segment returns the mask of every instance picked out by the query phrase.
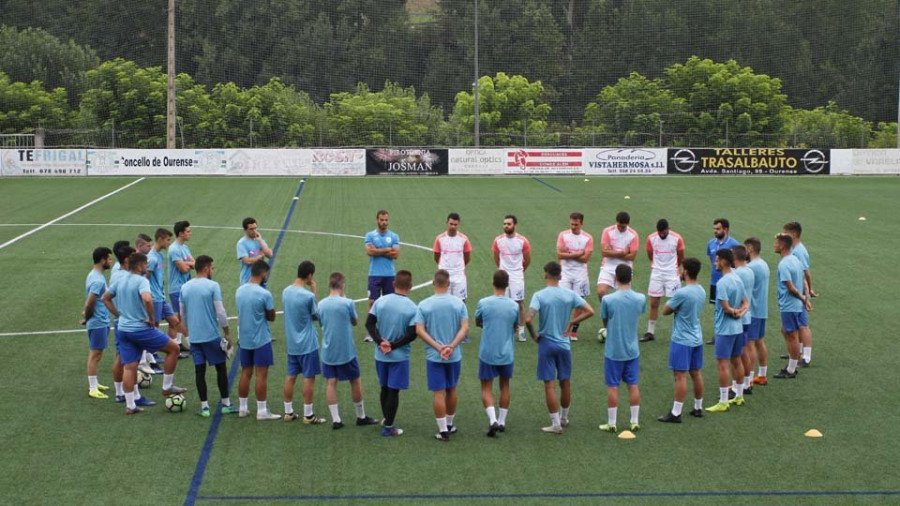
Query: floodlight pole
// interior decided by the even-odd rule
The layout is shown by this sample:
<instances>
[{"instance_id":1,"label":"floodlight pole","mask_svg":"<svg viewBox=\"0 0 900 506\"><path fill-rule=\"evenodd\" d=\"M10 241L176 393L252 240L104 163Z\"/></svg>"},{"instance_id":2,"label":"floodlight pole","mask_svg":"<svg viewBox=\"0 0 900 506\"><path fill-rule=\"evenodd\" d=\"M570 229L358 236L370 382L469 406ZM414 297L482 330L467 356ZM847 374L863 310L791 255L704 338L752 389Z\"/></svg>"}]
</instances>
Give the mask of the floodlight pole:
<instances>
[{"instance_id":1,"label":"floodlight pole","mask_svg":"<svg viewBox=\"0 0 900 506\"><path fill-rule=\"evenodd\" d=\"M475 0L474 5L474 70L474 112L474 147L478 148L480 144L480 139L479 96L479 64L478 55L479 51L478 12L478 0Z\"/></svg>"},{"instance_id":2,"label":"floodlight pole","mask_svg":"<svg viewBox=\"0 0 900 506\"><path fill-rule=\"evenodd\" d=\"M168 0L167 39L167 104L166 127L166 149L175 149L176 145L176 117L175 82L175 0Z\"/></svg>"}]
</instances>

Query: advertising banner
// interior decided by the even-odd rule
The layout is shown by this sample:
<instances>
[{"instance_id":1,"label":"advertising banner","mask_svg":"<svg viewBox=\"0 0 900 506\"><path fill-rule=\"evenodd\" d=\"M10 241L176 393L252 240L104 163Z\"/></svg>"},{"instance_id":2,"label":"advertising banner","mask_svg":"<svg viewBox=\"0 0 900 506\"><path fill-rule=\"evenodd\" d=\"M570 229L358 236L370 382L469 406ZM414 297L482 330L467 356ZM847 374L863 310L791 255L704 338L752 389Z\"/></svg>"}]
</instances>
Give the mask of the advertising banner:
<instances>
[{"instance_id":1,"label":"advertising banner","mask_svg":"<svg viewBox=\"0 0 900 506\"><path fill-rule=\"evenodd\" d=\"M505 173L507 149L449 149L449 173L452 175L502 175Z\"/></svg>"},{"instance_id":2,"label":"advertising banner","mask_svg":"<svg viewBox=\"0 0 900 506\"><path fill-rule=\"evenodd\" d=\"M449 153L447 149L368 149L366 153L366 175L413 176L426 176L447 175L449 171Z\"/></svg>"},{"instance_id":3,"label":"advertising banner","mask_svg":"<svg viewBox=\"0 0 900 506\"><path fill-rule=\"evenodd\" d=\"M6 149L0 151L0 175L7 176L86 176L86 153L84 149Z\"/></svg>"},{"instance_id":4,"label":"advertising banner","mask_svg":"<svg viewBox=\"0 0 900 506\"><path fill-rule=\"evenodd\" d=\"M171 175L226 175L226 150L204 150L182 149L174 150L156 149L120 149L102 150L87 150L87 173L92 176L114 176L123 175L146 176Z\"/></svg>"},{"instance_id":5,"label":"advertising banner","mask_svg":"<svg viewBox=\"0 0 900 506\"><path fill-rule=\"evenodd\" d=\"M360 176L365 174L365 150L361 149L227 149L227 175L318 176Z\"/></svg>"},{"instance_id":6,"label":"advertising banner","mask_svg":"<svg viewBox=\"0 0 900 506\"><path fill-rule=\"evenodd\" d=\"M605 148L603 149L585 149L583 158L585 174L590 175L666 175L666 161L667 153L666 149L636 148Z\"/></svg>"},{"instance_id":7,"label":"advertising banner","mask_svg":"<svg viewBox=\"0 0 900 506\"><path fill-rule=\"evenodd\" d=\"M563 149L549 150L529 148L514 150L507 150L505 174L547 175L584 174L582 149Z\"/></svg>"},{"instance_id":8,"label":"advertising banner","mask_svg":"<svg viewBox=\"0 0 900 506\"><path fill-rule=\"evenodd\" d=\"M900 149L873 149L859 150L853 150L852 159L852 173L864 175L893 174L900 174Z\"/></svg>"},{"instance_id":9,"label":"advertising banner","mask_svg":"<svg viewBox=\"0 0 900 506\"><path fill-rule=\"evenodd\" d=\"M830 175L830 149L740 148L669 148L666 173L678 175Z\"/></svg>"}]
</instances>

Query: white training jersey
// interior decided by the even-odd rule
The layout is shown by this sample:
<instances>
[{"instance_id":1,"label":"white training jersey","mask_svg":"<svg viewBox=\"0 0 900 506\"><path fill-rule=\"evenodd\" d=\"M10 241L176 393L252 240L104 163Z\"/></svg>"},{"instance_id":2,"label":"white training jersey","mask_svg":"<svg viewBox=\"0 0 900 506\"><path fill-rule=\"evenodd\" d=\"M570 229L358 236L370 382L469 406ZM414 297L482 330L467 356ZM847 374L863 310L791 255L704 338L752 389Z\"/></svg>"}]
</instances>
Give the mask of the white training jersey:
<instances>
[{"instance_id":1,"label":"white training jersey","mask_svg":"<svg viewBox=\"0 0 900 506\"><path fill-rule=\"evenodd\" d=\"M458 231L455 236L451 236L444 232L437 236L434 243L433 250L436 253L440 253L440 258L438 268L446 270L450 275L451 280L453 280L465 277L465 268L464 253L471 252L472 247L466 235Z\"/></svg>"},{"instance_id":2,"label":"white training jersey","mask_svg":"<svg viewBox=\"0 0 900 506\"><path fill-rule=\"evenodd\" d=\"M637 232L633 230L629 225L623 233L619 231L615 224L604 229L601 238L601 245L610 247L615 251L623 251L627 248L631 251L636 251L639 247L639 240ZM633 261L629 261L618 258L603 257L601 265L601 269L613 271L618 265L623 264L633 266Z\"/></svg>"},{"instance_id":3,"label":"white training jersey","mask_svg":"<svg viewBox=\"0 0 900 506\"><path fill-rule=\"evenodd\" d=\"M665 239L660 238L658 232L651 234L646 241L646 250L652 253L653 259L651 269L663 273L677 273L677 258L678 252L684 252L684 243L682 237L677 233L670 231Z\"/></svg>"},{"instance_id":4,"label":"white training jersey","mask_svg":"<svg viewBox=\"0 0 900 506\"><path fill-rule=\"evenodd\" d=\"M567 253L579 253L592 252L594 248L593 236L583 230L579 234L575 234L570 230L565 230L559 233L557 243L557 250ZM562 277L568 279L574 279L587 278L588 274L588 268L587 264L574 259L561 259Z\"/></svg>"},{"instance_id":5,"label":"white training jersey","mask_svg":"<svg viewBox=\"0 0 900 506\"><path fill-rule=\"evenodd\" d=\"M531 251L530 241L527 238L517 233L510 237L504 233L497 236L494 240L492 246L492 251L499 254L499 268L509 274L511 278L521 279L524 275L524 254Z\"/></svg>"}]
</instances>

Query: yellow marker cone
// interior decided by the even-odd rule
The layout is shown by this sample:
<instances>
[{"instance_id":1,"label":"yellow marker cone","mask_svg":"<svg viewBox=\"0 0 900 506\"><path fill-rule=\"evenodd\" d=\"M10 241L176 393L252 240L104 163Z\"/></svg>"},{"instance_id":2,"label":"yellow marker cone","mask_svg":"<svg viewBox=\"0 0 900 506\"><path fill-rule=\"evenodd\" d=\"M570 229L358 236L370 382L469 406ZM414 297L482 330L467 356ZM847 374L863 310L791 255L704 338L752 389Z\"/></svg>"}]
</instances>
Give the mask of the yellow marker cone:
<instances>
[{"instance_id":1,"label":"yellow marker cone","mask_svg":"<svg viewBox=\"0 0 900 506\"><path fill-rule=\"evenodd\" d=\"M624 199L630 199L630 196L626 195L625 197L624 195Z\"/></svg>"},{"instance_id":2,"label":"yellow marker cone","mask_svg":"<svg viewBox=\"0 0 900 506\"><path fill-rule=\"evenodd\" d=\"M859 217L859 221L866 221L866 218L864 217Z\"/></svg>"},{"instance_id":3,"label":"yellow marker cone","mask_svg":"<svg viewBox=\"0 0 900 506\"><path fill-rule=\"evenodd\" d=\"M587 182L590 180L586 178L585 177L584 181Z\"/></svg>"},{"instance_id":4,"label":"yellow marker cone","mask_svg":"<svg viewBox=\"0 0 900 506\"><path fill-rule=\"evenodd\" d=\"M631 440L636 438L636 436L630 431L626 430L622 432L618 435L619 440L620 439Z\"/></svg>"},{"instance_id":5,"label":"yellow marker cone","mask_svg":"<svg viewBox=\"0 0 900 506\"><path fill-rule=\"evenodd\" d=\"M811 429L806 432L805 433L804 435L809 438L821 438L824 436L823 435L819 430L815 429Z\"/></svg>"}]
</instances>

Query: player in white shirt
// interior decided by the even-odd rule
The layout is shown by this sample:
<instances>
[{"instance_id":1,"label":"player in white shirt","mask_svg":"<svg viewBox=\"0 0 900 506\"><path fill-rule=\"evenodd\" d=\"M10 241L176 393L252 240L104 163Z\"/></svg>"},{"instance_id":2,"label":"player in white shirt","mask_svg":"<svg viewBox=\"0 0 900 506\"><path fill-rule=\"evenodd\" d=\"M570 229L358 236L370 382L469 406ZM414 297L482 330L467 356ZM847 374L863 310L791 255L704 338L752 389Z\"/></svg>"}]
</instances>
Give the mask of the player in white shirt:
<instances>
[{"instance_id":1,"label":"player in white shirt","mask_svg":"<svg viewBox=\"0 0 900 506\"><path fill-rule=\"evenodd\" d=\"M618 265L624 264L633 268L633 263L639 248L639 237L637 232L630 227L630 215L623 211L616 214L616 224L605 228L601 236L601 252L602 258L601 269L597 282L596 290L598 297L598 305L602 303L602 299L616 284L615 270ZM601 328L598 332L601 342L605 341L606 328Z\"/></svg>"},{"instance_id":2,"label":"player in white shirt","mask_svg":"<svg viewBox=\"0 0 900 506\"><path fill-rule=\"evenodd\" d=\"M671 298L681 285L679 270L683 260L685 247L682 237L669 229L669 222L665 219L659 219L656 228L657 232L650 235L646 242L646 251L651 264L651 272L648 293L650 300L650 311L647 331L640 341L644 343L655 339L655 326L658 315L660 300L663 296Z\"/></svg>"},{"instance_id":3,"label":"player in white shirt","mask_svg":"<svg viewBox=\"0 0 900 506\"><path fill-rule=\"evenodd\" d=\"M524 273L531 263L531 248L529 240L516 232L517 222L516 216L509 214L504 217L503 224L504 233L497 236L494 240L492 246L493 257L496 265L509 275L509 284L506 290L506 296L517 302L520 312L518 340L523 343L527 340L524 334L524 312L525 282Z\"/></svg>"},{"instance_id":4,"label":"player in white shirt","mask_svg":"<svg viewBox=\"0 0 900 506\"><path fill-rule=\"evenodd\" d=\"M434 257L439 269L446 270L450 276L450 288L449 293L464 301L467 299L467 282L465 269L470 260L470 255L472 247L467 236L459 231L460 217L458 213L450 213L447 218L447 231L440 234L436 237L433 248Z\"/></svg>"},{"instance_id":5,"label":"player in white shirt","mask_svg":"<svg viewBox=\"0 0 900 506\"><path fill-rule=\"evenodd\" d=\"M589 294L588 263L594 248L593 236L583 230L583 223L584 215L579 212L573 212L570 216L570 229L559 233L557 241L557 257L560 262L562 270L559 286L571 290L584 299ZM570 335L571 341L577 341L577 332L579 325L575 324L572 328Z\"/></svg>"}]
</instances>

